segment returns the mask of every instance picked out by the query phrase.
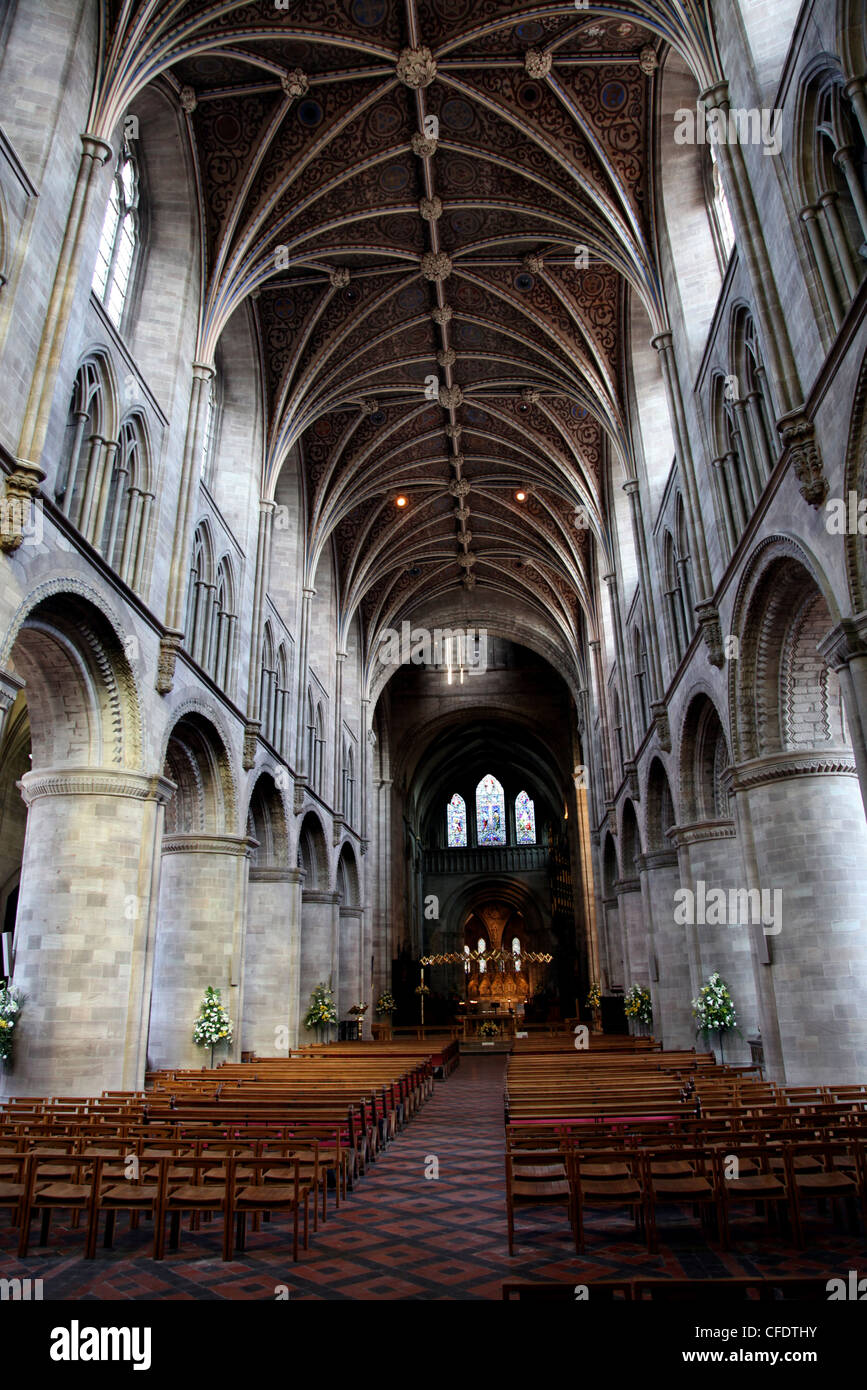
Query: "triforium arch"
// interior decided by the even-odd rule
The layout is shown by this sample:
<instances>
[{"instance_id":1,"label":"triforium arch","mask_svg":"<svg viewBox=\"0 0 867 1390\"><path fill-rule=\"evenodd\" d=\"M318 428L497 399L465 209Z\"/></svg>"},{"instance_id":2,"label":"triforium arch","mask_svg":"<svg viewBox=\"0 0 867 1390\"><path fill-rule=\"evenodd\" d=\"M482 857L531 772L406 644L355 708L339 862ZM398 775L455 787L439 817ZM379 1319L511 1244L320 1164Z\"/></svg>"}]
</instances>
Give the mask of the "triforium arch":
<instances>
[{"instance_id":1,"label":"triforium arch","mask_svg":"<svg viewBox=\"0 0 867 1390\"><path fill-rule=\"evenodd\" d=\"M688 824L726 819L730 816L729 793L724 776L731 762L727 736L712 696L704 692L696 692L689 703L684 718L678 750L680 817L681 823Z\"/></svg>"}]
</instances>

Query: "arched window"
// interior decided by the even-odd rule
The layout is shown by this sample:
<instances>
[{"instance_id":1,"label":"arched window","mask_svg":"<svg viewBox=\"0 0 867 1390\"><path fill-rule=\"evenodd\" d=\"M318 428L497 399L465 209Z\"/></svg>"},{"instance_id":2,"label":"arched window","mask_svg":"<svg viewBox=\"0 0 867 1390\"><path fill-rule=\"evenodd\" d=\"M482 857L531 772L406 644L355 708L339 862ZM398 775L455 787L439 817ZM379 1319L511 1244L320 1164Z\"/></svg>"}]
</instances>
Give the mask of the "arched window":
<instances>
[{"instance_id":1,"label":"arched window","mask_svg":"<svg viewBox=\"0 0 867 1390\"><path fill-rule=\"evenodd\" d=\"M281 642L277 652L276 697L273 724L273 735L271 741L275 748L283 757L287 757L287 738L289 726L290 678L289 661L285 642Z\"/></svg>"},{"instance_id":2,"label":"arched window","mask_svg":"<svg viewBox=\"0 0 867 1390\"><path fill-rule=\"evenodd\" d=\"M505 803L502 785L489 773L481 780L476 789L476 806L477 840L479 845L506 845Z\"/></svg>"},{"instance_id":3,"label":"arched window","mask_svg":"<svg viewBox=\"0 0 867 1390\"><path fill-rule=\"evenodd\" d=\"M469 944L465 944L464 949L464 969L466 974L470 974L472 964L470 952L471 950Z\"/></svg>"},{"instance_id":4,"label":"arched window","mask_svg":"<svg viewBox=\"0 0 867 1390\"><path fill-rule=\"evenodd\" d=\"M649 724L649 707L647 685L647 656L642 625L639 624L633 631L633 663L636 697L636 712L639 718L641 735L646 730Z\"/></svg>"},{"instance_id":5,"label":"arched window","mask_svg":"<svg viewBox=\"0 0 867 1390\"><path fill-rule=\"evenodd\" d=\"M722 178L719 160L713 144L709 142L705 147L707 151L707 158L705 166L706 192L712 231L721 272L725 272L735 241L735 232Z\"/></svg>"},{"instance_id":6,"label":"arched window","mask_svg":"<svg viewBox=\"0 0 867 1390\"><path fill-rule=\"evenodd\" d=\"M536 833L534 803L525 790L521 791L516 798L515 807L516 841L519 845L536 845Z\"/></svg>"},{"instance_id":7,"label":"arched window","mask_svg":"<svg viewBox=\"0 0 867 1390\"><path fill-rule=\"evenodd\" d=\"M615 738L617 759L617 770L618 780L622 778L624 759L624 738L620 699L617 689L614 687L612 704L613 728Z\"/></svg>"},{"instance_id":8,"label":"arched window","mask_svg":"<svg viewBox=\"0 0 867 1390\"><path fill-rule=\"evenodd\" d=\"M137 161L128 144L124 142L118 162L104 219L92 288L104 306L111 321L116 328L120 329L139 242L139 205L140 183Z\"/></svg>"},{"instance_id":9,"label":"arched window","mask_svg":"<svg viewBox=\"0 0 867 1390\"><path fill-rule=\"evenodd\" d=\"M668 609L672 650L672 666L677 667L681 661L685 647L685 635L683 627L684 616L681 610L681 597L678 579L674 540L670 531L665 530L663 566L665 581L665 595Z\"/></svg>"},{"instance_id":10,"label":"arched window","mask_svg":"<svg viewBox=\"0 0 867 1390\"><path fill-rule=\"evenodd\" d=\"M260 680L260 692L259 713L263 737L273 745L277 700L277 672L273 636L270 621L266 621L263 634Z\"/></svg>"},{"instance_id":11,"label":"arched window","mask_svg":"<svg viewBox=\"0 0 867 1390\"><path fill-rule=\"evenodd\" d=\"M352 825L354 816L354 753L351 745L345 739L343 747L343 758L341 783L342 789L342 798L341 807L344 818L348 824Z\"/></svg>"},{"instance_id":12,"label":"arched window","mask_svg":"<svg viewBox=\"0 0 867 1390\"><path fill-rule=\"evenodd\" d=\"M100 488L110 447L105 439L107 406L103 375L98 362L91 359L82 364L76 375L70 402L63 462L57 477L55 496L65 514L76 527L86 535L95 516Z\"/></svg>"},{"instance_id":13,"label":"arched window","mask_svg":"<svg viewBox=\"0 0 867 1390\"><path fill-rule=\"evenodd\" d=\"M447 844L449 848L467 846L467 832L466 807L464 799L457 793L452 796L447 806Z\"/></svg>"},{"instance_id":14,"label":"arched window","mask_svg":"<svg viewBox=\"0 0 867 1390\"><path fill-rule=\"evenodd\" d=\"M232 656L234 644L234 631L236 620L236 610L232 569L228 558L224 557L220 563L217 575L215 602L212 612L212 627L208 658L204 664L206 668L220 687L229 692L233 670Z\"/></svg>"},{"instance_id":15,"label":"arched window","mask_svg":"<svg viewBox=\"0 0 867 1390\"><path fill-rule=\"evenodd\" d=\"M480 954L486 950L486 943L484 938L480 938L477 945L477 949ZM479 974L486 973L487 963L484 959L480 959L478 963L479 969Z\"/></svg>"},{"instance_id":16,"label":"arched window","mask_svg":"<svg viewBox=\"0 0 867 1390\"><path fill-rule=\"evenodd\" d=\"M324 745L325 741L323 712L321 703L314 704L312 692L308 692L308 723L307 776L308 784L317 794L321 795L324 771Z\"/></svg>"},{"instance_id":17,"label":"arched window","mask_svg":"<svg viewBox=\"0 0 867 1390\"><path fill-rule=\"evenodd\" d=\"M188 652L199 664L207 669L208 641L211 625L211 614L214 592L213 567L213 553L209 531L205 523L200 523L195 532L192 560L187 598L187 609L185 621L185 641Z\"/></svg>"},{"instance_id":18,"label":"arched window","mask_svg":"<svg viewBox=\"0 0 867 1390\"><path fill-rule=\"evenodd\" d=\"M800 162L798 173L802 201L801 215L833 329L839 329L845 313L867 271L864 248L867 239L867 152L861 127L844 92L842 74L832 70L818 75L805 89L800 104L796 145Z\"/></svg>"},{"instance_id":19,"label":"arched window","mask_svg":"<svg viewBox=\"0 0 867 1390\"><path fill-rule=\"evenodd\" d=\"M520 972L521 968L521 945L519 937L515 936L512 940L512 952L514 960L514 967L516 972Z\"/></svg>"},{"instance_id":20,"label":"arched window","mask_svg":"<svg viewBox=\"0 0 867 1390\"><path fill-rule=\"evenodd\" d=\"M141 420L134 416L123 424L113 470L106 496L101 532L100 549L119 576L133 588L140 588L142 581L148 528L154 493L150 489L146 442Z\"/></svg>"},{"instance_id":21,"label":"arched window","mask_svg":"<svg viewBox=\"0 0 867 1390\"><path fill-rule=\"evenodd\" d=\"M208 392L205 419L202 438L201 479L208 488L212 487L218 444L219 429L222 405L222 379L218 360L215 356L215 371L208 384Z\"/></svg>"},{"instance_id":22,"label":"arched window","mask_svg":"<svg viewBox=\"0 0 867 1390\"><path fill-rule=\"evenodd\" d=\"M711 402L715 456L712 463L715 482L717 507L726 545L726 560L733 553L752 513L756 501L742 458L740 432L733 411L734 398L738 393L739 384L735 374L725 379L719 372L714 379L711 389Z\"/></svg>"}]
</instances>

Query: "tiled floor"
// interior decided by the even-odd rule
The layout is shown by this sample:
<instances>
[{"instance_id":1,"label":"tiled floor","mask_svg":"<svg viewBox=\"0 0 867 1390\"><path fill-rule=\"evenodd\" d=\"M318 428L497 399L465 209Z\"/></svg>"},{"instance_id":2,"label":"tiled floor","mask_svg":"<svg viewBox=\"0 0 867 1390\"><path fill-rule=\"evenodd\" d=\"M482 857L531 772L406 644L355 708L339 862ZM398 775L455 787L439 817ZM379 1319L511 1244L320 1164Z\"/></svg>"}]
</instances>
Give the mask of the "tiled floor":
<instances>
[{"instance_id":1,"label":"tiled floor","mask_svg":"<svg viewBox=\"0 0 867 1390\"><path fill-rule=\"evenodd\" d=\"M221 1262L219 1226L185 1237L180 1251L157 1264L150 1257L149 1228L119 1234L112 1252L99 1248L92 1263L79 1258L84 1233L58 1228L45 1250L34 1243L25 1262L14 1258L15 1240L3 1217L0 1232L0 1276L42 1278L44 1299L273 1299L278 1296L320 1300L499 1300L503 1279L562 1280L587 1283L600 1278L677 1276L697 1279L739 1274L794 1274L824 1278L864 1266L864 1238L811 1221L811 1248L800 1255L784 1244L741 1226L737 1253L723 1254L707 1245L696 1226L675 1212L661 1224L661 1254L649 1258L626 1214L616 1220L607 1212L590 1219L586 1257L576 1259L564 1211L537 1209L520 1212L517 1256L509 1259L506 1242L503 1153L503 1058L468 1057L380 1158L336 1216L334 1210L296 1266L282 1224L248 1237L249 1250L230 1264Z\"/></svg>"}]
</instances>

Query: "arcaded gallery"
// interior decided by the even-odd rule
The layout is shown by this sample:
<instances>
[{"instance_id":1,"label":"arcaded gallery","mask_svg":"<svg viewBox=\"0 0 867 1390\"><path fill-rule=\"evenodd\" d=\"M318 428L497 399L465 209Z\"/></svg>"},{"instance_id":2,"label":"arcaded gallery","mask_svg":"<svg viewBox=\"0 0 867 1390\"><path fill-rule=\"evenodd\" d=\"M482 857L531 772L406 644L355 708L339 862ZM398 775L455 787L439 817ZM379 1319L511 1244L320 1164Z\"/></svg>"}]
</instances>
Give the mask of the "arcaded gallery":
<instances>
[{"instance_id":1,"label":"arcaded gallery","mask_svg":"<svg viewBox=\"0 0 867 1390\"><path fill-rule=\"evenodd\" d=\"M143 1302L571 1301L573 1336L596 1315L626 1329L640 1304L687 1307L684 1326L724 1317L815 1326L818 1305L867 1296L867 6L848 0L5 0L0 28L0 1298L27 1301ZM79 1313L53 1360L99 1360L106 1348Z\"/></svg>"}]
</instances>

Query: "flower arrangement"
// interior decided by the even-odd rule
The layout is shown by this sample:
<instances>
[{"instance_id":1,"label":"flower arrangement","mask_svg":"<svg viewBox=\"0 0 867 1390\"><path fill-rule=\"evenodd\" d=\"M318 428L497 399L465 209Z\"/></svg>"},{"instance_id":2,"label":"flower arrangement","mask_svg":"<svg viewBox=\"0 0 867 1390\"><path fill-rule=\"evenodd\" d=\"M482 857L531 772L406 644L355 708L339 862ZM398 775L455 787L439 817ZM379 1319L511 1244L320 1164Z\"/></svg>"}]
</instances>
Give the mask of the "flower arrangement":
<instances>
[{"instance_id":1,"label":"flower arrangement","mask_svg":"<svg viewBox=\"0 0 867 1390\"><path fill-rule=\"evenodd\" d=\"M591 986L587 996L586 1002L587 1006L594 1010L598 1009L601 1004L601 988L598 982L594 982Z\"/></svg>"},{"instance_id":2,"label":"flower arrangement","mask_svg":"<svg viewBox=\"0 0 867 1390\"><path fill-rule=\"evenodd\" d=\"M421 996L430 995L431 992L429 987L424 984L420 984L415 987L415 994Z\"/></svg>"},{"instance_id":3,"label":"flower arrangement","mask_svg":"<svg viewBox=\"0 0 867 1390\"><path fill-rule=\"evenodd\" d=\"M7 1065L11 1064L13 1051L13 1030L15 1026L16 1016L20 1013L22 1000L22 996L17 989L6 986L0 988L0 1060Z\"/></svg>"},{"instance_id":4,"label":"flower arrangement","mask_svg":"<svg viewBox=\"0 0 867 1390\"><path fill-rule=\"evenodd\" d=\"M499 1034L500 1030L498 1025L492 1020L484 1020L479 1024L478 1031L479 1038L496 1038Z\"/></svg>"},{"instance_id":5,"label":"flower arrangement","mask_svg":"<svg viewBox=\"0 0 867 1390\"><path fill-rule=\"evenodd\" d=\"M396 1009L396 1003L392 995L389 991L385 991L379 997L375 1006L375 1013L380 1016L392 1014Z\"/></svg>"},{"instance_id":6,"label":"flower arrangement","mask_svg":"<svg viewBox=\"0 0 867 1390\"><path fill-rule=\"evenodd\" d=\"M337 1012L334 1002L332 989L321 982L311 991L310 1004L303 1023L308 1030L318 1027L337 1023Z\"/></svg>"},{"instance_id":7,"label":"flower arrangement","mask_svg":"<svg viewBox=\"0 0 867 1390\"><path fill-rule=\"evenodd\" d=\"M706 983L700 989L698 998L691 1001L693 1013L698 1023L697 1034L702 1034L706 1037L711 1032L731 1030L739 1032L734 1004L726 983L721 978L718 972L713 972Z\"/></svg>"},{"instance_id":8,"label":"flower arrangement","mask_svg":"<svg viewBox=\"0 0 867 1390\"><path fill-rule=\"evenodd\" d=\"M633 1018L639 1023L646 1025L652 1025L652 1004L651 995L649 990L637 984L633 984L624 996L624 1010L627 1018Z\"/></svg>"},{"instance_id":9,"label":"flower arrangement","mask_svg":"<svg viewBox=\"0 0 867 1390\"><path fill-rule=\"evenodd\" d=\"M368 1004L363 1002L352 1005L349 1009L350 1014L359 1018L362 1018L368 1009Z\"/></svg>"},{"instance_id":10,"label":"flower arrangement","mask_svg":"<svg viewBox=\"0 0 867 1390\"><path fill-rule=\"evenodd\" d=\"M227 1012L221 1003L220 990L209 986L206 990L194 1029L193 1040L197 1045L213 1048L222 1043L231 1044L233 1040L233 1026Z\"/></svg>"}]
</instances>

